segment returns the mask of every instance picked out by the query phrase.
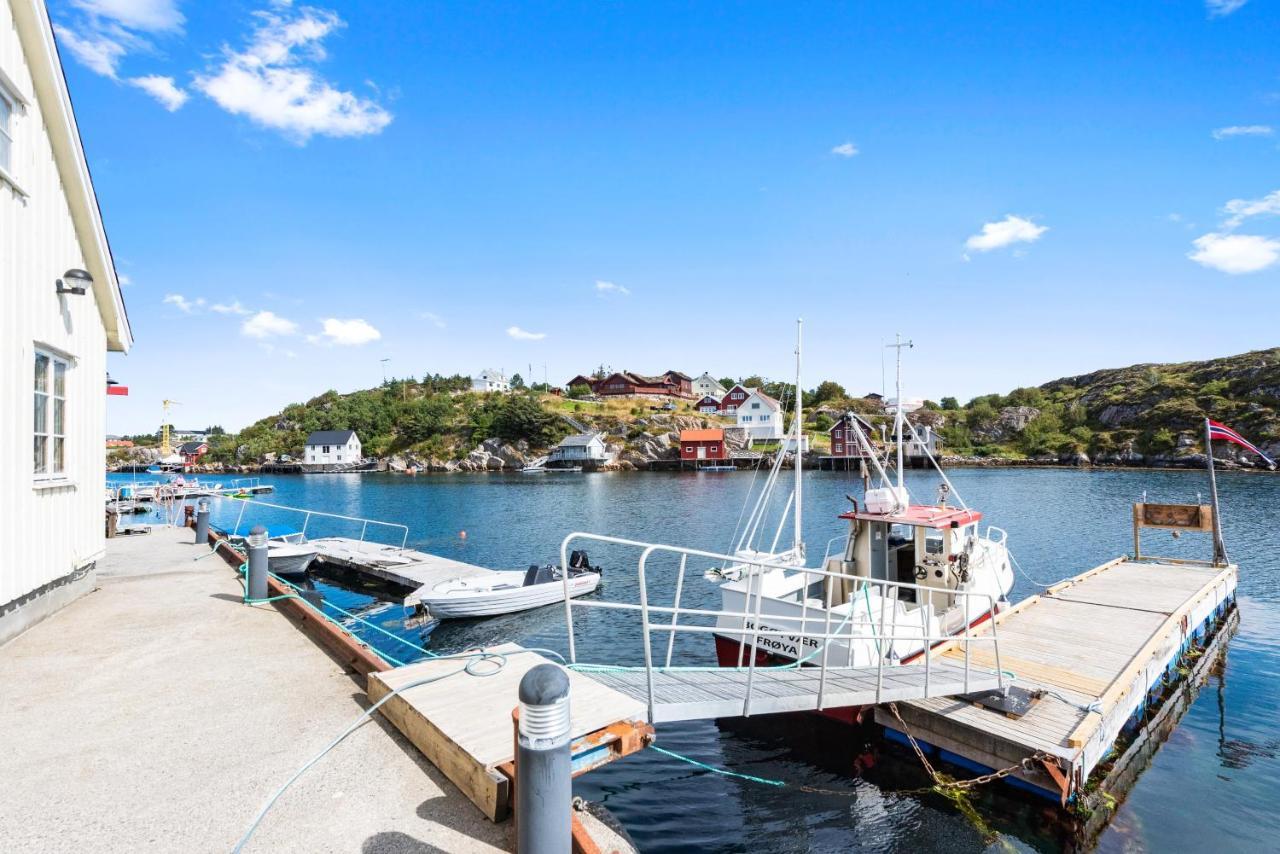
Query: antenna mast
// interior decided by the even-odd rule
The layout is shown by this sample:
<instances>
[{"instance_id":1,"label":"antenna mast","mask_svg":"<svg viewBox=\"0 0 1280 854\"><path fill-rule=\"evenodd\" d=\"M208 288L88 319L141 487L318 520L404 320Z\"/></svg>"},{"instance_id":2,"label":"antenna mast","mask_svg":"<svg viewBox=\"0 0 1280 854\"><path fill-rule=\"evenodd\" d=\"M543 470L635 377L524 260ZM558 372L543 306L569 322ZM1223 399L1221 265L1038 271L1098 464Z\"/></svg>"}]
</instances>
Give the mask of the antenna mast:
<instances>
[{"instance_id":1,"label":"antenna mast","mask_svg":"<svg viewBox=\"0 0 1280 854\"><path fill-rule=\"evenodd\" d=\"M903 342L899 332L895 336L895 343L887 346L896 349L895 406L895 418L894 422L896 445L897 486L900 491L904 486L904 472L903 424L904 420L901 377L901 354L903 348L913 348L913 341Z\"/></svg>"},{"instance_id":2,"label":"antenna mast","mask_svg":"<svg viewBox=\"0 0 1280 854\"><path fill-rule=\"evenodd\" d=\"M798 556L803 554L802 513L802 461L803 439L803 392L801 382L801 355L803 318L797 318L796 359L796 371L795 392L796 396L795 417L795 431L794 472L795 476L794 527L794 545Z\"/></svg>"}]
</instances>

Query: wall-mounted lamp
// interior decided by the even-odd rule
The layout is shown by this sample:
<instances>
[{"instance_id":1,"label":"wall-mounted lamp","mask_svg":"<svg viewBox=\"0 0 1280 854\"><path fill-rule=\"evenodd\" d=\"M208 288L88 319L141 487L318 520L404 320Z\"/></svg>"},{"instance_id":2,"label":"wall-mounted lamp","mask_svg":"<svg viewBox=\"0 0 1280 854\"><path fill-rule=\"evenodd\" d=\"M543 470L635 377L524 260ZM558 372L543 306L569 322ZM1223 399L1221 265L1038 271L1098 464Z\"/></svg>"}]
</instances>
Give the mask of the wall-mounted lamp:
<instances>
[{"instance_id":1,"label":"wall-mounted lamp","mask_svg":"<svg viewBox=\"0 0 1280 854\"><path fill-rule=\"evenodd\" d=\"M57 294L67 294L84 295L93 281L91 275L85 270L72 268L66 271L61 279L56 280Z\"/></svg>"}]
</instances>

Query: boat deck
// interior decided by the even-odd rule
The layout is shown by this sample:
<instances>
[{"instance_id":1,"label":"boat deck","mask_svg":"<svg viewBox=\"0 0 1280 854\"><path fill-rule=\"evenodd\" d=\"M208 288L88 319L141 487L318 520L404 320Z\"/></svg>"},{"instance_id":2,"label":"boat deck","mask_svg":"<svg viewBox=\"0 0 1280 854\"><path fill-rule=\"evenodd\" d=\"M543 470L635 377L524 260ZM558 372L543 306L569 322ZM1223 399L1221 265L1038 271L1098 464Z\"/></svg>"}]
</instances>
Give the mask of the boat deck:
<instances>
[{"instance_id":1,"label":"boat deck","mask_svg":"<svg viewBox=\"0 0 1280 854\"><path fill-rule=\"evenodd\" d=\"M319 552L319 561L357 572L413 590L453 578L479 578L490 575L493 570L421 551L343 537L326 537L308 540Z\"/></svg>"},{"instance_id":2,"label":"boat deck","mask_svg":"<svg viewBox=\"0 0 1280 854\"><path fill-rule=\"evenodd\" d=\"M900 733L906 727L913 736L972 765L995 769L1011 766L1039 751L1057 758L1058 780L1051 769L1017 773L1024 781L1064 799L1081 785L1114 744L1126 722L1144 706L1148 692L1177 661L1189 637L1202 635L1211 619L1222 611L1233 595L1237 573L1236 566L1117 559L1052 587L1000 614L996 619L1001 668L1014 674L1014 686L1047 692L1020 719L959 699L938 697L897 703L901 723L888 708L877 708L876 722ZM963 662L964 652L952 643L933 651L934 660ZM971 663L995 667L993 652L976 648L970 652ZM974 634L990 634L990 624L974 630Z\"/></svg>"},{"instance_id":3,"label":"boat deck","mask_svg":"<svg viewBox=\"0 0 1280 854\"><path fill-rule=\"evenodd\" d=\"M967 682L963 662L933 660L927 671L924 664L885 666L879 692L876 667L827 668L824 687L820 668L759 667L752 674L746 669L667 670L654 672L653 723L860 706L927 696L948 695L997 689L998 681L990 669L971 668ZM587 672L594 680L645 705L649 699L647 673L642 669ZM750 703L746 702L750 675Z\"/></svg>"}]
</instances>

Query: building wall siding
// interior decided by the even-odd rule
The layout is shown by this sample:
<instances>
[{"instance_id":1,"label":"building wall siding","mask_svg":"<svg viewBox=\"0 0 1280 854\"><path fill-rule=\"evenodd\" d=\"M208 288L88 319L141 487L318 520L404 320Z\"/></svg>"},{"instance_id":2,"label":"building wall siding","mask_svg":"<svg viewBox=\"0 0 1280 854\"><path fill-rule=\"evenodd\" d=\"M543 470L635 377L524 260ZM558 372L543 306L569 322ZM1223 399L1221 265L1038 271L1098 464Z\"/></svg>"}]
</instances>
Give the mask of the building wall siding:
<instances>
[{"instance_id":1,"label":"building wall siding","mask_svg":"<svg viewBox=\"0 0 1280 854\"><path fill-rule=\"evenodd\" d=\"M57 296L54 283L68 267L88 268L80 246L8 0L0 4L0 66L30 103L14 117L11 174L28 195L24 197L0 180L0 389L4 389L4 405L0 407L0 443L4 456L0 471L0 608L100 557L105 549L103 506L105 482L106 333L93 294ZM70 485L35 490L32 455L34 350L38 343L74 358L67 379L66 430L66 469Z\"/></svg>"}]
</instances>

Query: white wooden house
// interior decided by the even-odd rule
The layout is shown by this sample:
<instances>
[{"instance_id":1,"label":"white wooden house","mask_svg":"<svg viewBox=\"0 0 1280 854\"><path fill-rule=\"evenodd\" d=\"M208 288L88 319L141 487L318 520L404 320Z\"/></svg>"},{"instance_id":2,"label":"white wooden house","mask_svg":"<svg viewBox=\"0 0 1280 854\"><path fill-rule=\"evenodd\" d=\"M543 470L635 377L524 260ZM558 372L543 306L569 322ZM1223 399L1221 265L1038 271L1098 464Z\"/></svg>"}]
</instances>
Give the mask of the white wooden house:
<instances>
[{"instance_id":1,"label":"white wooden house","mask_svg":"<svg viewBox=\"0 0 1280 854\"><path fill-rule=\"evenodd\" d=\"M40 0L0 0L0 354L0 385L6 405L0 408L0 435L6 459L0 467L0 507L4 516L0 539L0 644L94 588L96 565L105 552L104 514L107 351L127 352L132 344L131 330L46 9Z\"/></svg>"},{"instance_id":2,"label":"white wooden house","mask_svg":"<svg viewBox=\"0 0 1280 854\"><path fill-rule=\"evenodd\" d=\"M511 390L510 380L502 372L486 369L471 377L471 385L472 391L483 392L507 392Z\"/></svg>"},{"instance_id":3,"label":"white wooden house","mask_svg":"<svg viewBox=\"0 0 1280 854\"><path fill-rule=\"evenodd\" d=\"M783 415L780 403L776 400L757 389L750 392L736 407L737 426L744 428L748 437L753 441L764 441L781 439L784 433Z\"/></svg>"},{"instance_id":4,"label":"white wooden house","mask_svg":"<svg viewBox=\"0 0 1280 854\"><path fill-rule=\"evenodd\" d=\"M603 463L609 461L610 455L602 435L598 433L583 433L569 436L562 440L556 447L552 448L548 456L548 463L560 465L581 465L585 463Z\"/></svg>"},{"instance_id":5,"label":"white wooden house","mask_svg":"<svg viewBox=\"0 0 1280 854\"><path fill-rule=\"evenodd\" d=\"M936 457L939 451L939 436L929 424L915 424L915 436L908 430L904 432L904 456L911 458L924 458L928 455ZM917 434L920 440L915 439Z\"/></svg>"},{"instance_id":6,"label":"white wooden house","mask_svg":"<svg viewBox=\"0 0 1280 854\"><path fill-rule=\"evenodd\" d=\"M709 396L720 400L726 395L728 390L717 380L705 371L702 375L692 381L692 392L693 396L700 399Z\"/></svg>"},{"instance_id":7,"label":"white wooden house","mask_svg":"<svg viewBox=\"0 0 1280 854\"><path fill-rule=\"evenodd\" d=\"M361 443L355 431L351 430L313 431L307 438L303 461L306 465L345 466L361 462L363 458Z\"/></svg>"}]
</instances>

